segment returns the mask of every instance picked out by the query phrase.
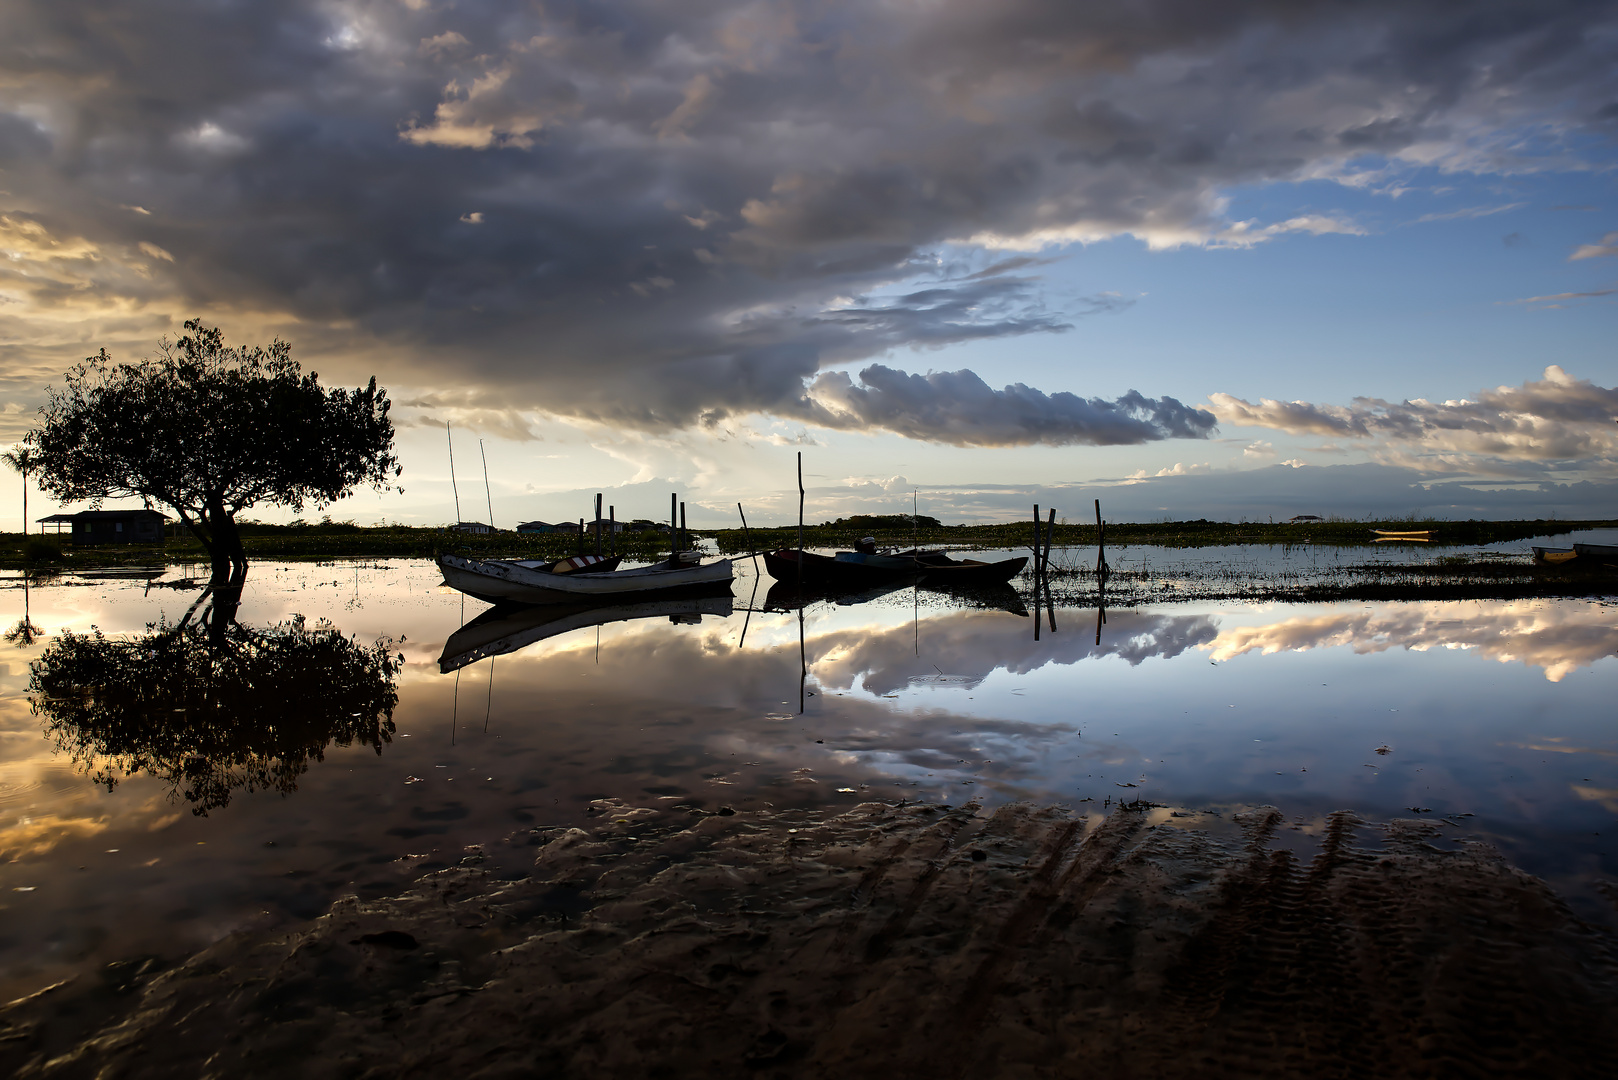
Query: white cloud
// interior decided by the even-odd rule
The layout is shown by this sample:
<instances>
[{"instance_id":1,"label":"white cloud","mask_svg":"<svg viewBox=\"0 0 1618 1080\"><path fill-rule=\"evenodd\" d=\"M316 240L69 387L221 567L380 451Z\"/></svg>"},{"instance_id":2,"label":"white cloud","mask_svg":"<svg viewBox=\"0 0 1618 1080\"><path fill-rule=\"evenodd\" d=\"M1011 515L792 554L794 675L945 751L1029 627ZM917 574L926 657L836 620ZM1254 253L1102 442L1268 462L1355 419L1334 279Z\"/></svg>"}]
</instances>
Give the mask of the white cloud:
<instances>
[{"instance_id":1,"label":"white cloud","mask_svg":"<svg viewBox=\"0 0 1618 1080\"><path fill-rule=\"evenodd\" d=\"M1609 467L1618 461L1618 390L1569 376L1560 366L1550 365L1539 380L1481 391L1472 397L1433 402L1418 398L1395 403L1375 398L1356 398L1349 407L1260 399L1257 405L1227 394L1210 394L1210 408L1222 423L1358 440L1375 446L1379 461L1444 471L1503 469L1519 473L1523 467Z\"/></svg>"},{"instance_id":2,"label":"white cloud","mask_svg":"<svg viewBox=\"0 0 1618 1080\"><path fill-rule=\"evenodd\" d=\"M1618 232L1610 232L1605 235L1599 243L1582 245L1576 249L1570 257L1570 261L1575 261L1599 257L1618 256Z\"/></svg>"}]
</instances>

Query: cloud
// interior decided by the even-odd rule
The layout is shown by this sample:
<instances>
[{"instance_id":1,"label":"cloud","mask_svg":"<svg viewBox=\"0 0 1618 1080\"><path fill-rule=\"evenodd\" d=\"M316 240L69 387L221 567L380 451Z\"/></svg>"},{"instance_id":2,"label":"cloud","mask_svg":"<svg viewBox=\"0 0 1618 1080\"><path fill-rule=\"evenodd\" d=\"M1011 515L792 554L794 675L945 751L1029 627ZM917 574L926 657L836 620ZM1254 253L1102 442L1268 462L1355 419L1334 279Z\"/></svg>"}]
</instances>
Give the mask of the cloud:
<instances>
[{"instance_id":1,"label":"cloud","mask_svg":"<svg viewBox=\"0 0 1618 1080\"><path fill-rule=\"evenodd\" d=\"M961 446L1060 445L1129 445L1170 438L1207 438L1216 426L1212 413L1186 406L1170 396L1154 400L1132 391L1115 401L1082 398L1070 393L1048 394L1020 383L994 390L972 371L908 374L875 363L860 371L857 385L844 371L821 374L808 391L817 410L812 419L826 427L888 430L905 436Z\"/></svg>"},{"instance_id":2,"label":"cloud","mask_svg":"<svg viewBox=\"0 0 1618 1080\"><path fill-rule=\"evenodd\" d=\"M1227 394L1210 394L1211 409L1221 422L1238 426L1271 428L1294 434L1311 434L1380 442L1382 460L1448 472L1494 469L1503 474L1524 475L1523 465L1610 466L1618 461L1618 390L1573 377L1556 365L1550 365L1541 380L1479 392L1475 398L1435 402L1417 399L1395 403L1361 396L1348 407L1261 399L1256 405Z\"/></svg>"},{"instance_id":3,"label":"cloud","mask_svg":"<svg viewBox=\"0 0 1618 1080\"><path fill-rule=\"evenodd\" d=\"M1599 298L1618 294L1618 288L1578 292L1570 292L1531 297L1507 302L1513 304L1539 304L1549 308L1558 308L1564 306L1561 302L1571 300Z\"/></svg>"},{"instance_id":4,"label":"cloud","mask_svg":"<svg viewBox=\"0 0 1618 1080\"><path fill-rule=\"evenodd\" d=\"M1541 668L1547 681L1558 682L1570 674L1618 652L1618 633L1601 608L1588 604L1564 608L1529 602L1472 601L1465 603L1429 603L1299 617L1265 625L1224 628L1207 648L1213 659L1223 662L1251 652L1270 653L1346 646L1363 655L1397 648L1419 651L1435 648L1470 649L1501 663L1520 663Z\"/></svg>"},{"instance_id":5,"label":"cloud","mask_svg":"<svg viewBox=\"0 0 1618 1080\"><path fill-rule=\"evenodd\" d=\"M1618 256L1618 232L1610 232L1605 235L1599 243L1582 245L1576 249L1570 257L1568 261L1577 261L1592 258L1601 257Z\"/></svg>"},{"instance_id":6,"label":"cloud","mask_svg":"<svg viewBox=\"0 0 1618 1080\"><path fill-rule=\"evenodd\" d=\"M1488 207L1472 207L1444 213L1428 213L1416 219L1416 223L1424 223L1453 220L1476 219L1522 208L1526 205L1523 201Z\"/></svg>"},{"instance_id":7,"label":"cloud","mask_svg":"<svg viewBox=\"0 0 1618 1080\"><path fill-rule=\"evenodd\" d=\"M1474 16L1394 1L1206 4L1054 5L1037 0L838 6L814 3L674 5L643 0L528 5L282 0L188 8L186 17L144 14L114 0L17 0L0 10L0 156L8 216L100 253L101 261L32 255L46 277L9 279L19 292L0 329L18 348L84 353L68 326L110 345L196 312L216 313L232 332L270 323L330 378L364 377L382 360L388 382L496 391L508 406L656 431L761 412L866 424L972 445L1202 432L1169 398L1096 404L1075 384L983 393L968 380L873 385L811 392L820 376L915 348L1071 330L1083 316L1122 309L1129 301L1104 291L1077 300L1042 296L1035 261L988 272L999 251L1131 236L1150 246L1250 246L1289 236L1364 233L1348 215L1329 210L1272 220L1233 220L1232 191L1304 179L1383 188L1416 168L1496 176L1586 166L1578 154L1615 92L1607 47L1618 13L1596 0L1509 0ZM173 256L138 258L143 242Z\"/></svg>"}]
</instances>

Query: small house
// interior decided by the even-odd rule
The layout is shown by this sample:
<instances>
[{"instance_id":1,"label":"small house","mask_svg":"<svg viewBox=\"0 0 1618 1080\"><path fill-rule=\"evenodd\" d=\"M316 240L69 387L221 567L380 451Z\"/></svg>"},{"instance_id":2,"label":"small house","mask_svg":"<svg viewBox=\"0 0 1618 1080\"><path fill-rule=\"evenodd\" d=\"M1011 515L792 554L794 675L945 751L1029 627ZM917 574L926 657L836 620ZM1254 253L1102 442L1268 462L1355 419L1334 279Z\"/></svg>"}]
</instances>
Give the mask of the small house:
<instances>
[{"instance_id":1,"label":"small house","mask_svg":"<svg viewBox=\"0 0 1618 1080\"><path fill-rule=\"evenodd\" d=\"M167 518L164 514L148 509L127 510L89 510L71 514L55 514L38 520L42 530L69 534L75 547L113 544L140 545L158 545L163 543Z\"/></svg>"},{"instance_id":2,"label":"small house","mask_svg":"<svg viewBox=\"0 0 1618 1080\"><path fill-rule=\"evenodd\" d=\"M493 526L479 522L459 522L449 527L450 531L468 534L487 535L497 531Z\"/></svg>"},{"instance_id":3,"label":"small house","mask_svg":"<svg viewBox=\"0 0 1618 1080\"><path fill-rule=\"evenodd\" d=\"M557 523L552 523L537 520L519 524L516 532L528 534L553 534L560 533L564 534L577 535L579 531L579 525L577 521Z\"/></svg>"}]
</instances>

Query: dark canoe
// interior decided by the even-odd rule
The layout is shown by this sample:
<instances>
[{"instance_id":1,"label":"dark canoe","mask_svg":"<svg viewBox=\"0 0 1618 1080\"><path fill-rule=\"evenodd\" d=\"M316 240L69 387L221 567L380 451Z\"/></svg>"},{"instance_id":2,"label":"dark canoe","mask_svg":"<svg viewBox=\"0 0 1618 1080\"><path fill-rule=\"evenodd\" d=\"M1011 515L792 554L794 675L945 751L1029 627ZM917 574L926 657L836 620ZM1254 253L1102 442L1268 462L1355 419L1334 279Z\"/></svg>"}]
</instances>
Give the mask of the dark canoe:
<instances>
[{"instance_id":1,"label":"dark canoe","mask_svg":"<svg viewBox=\"0 0 1618 1080\"><path fill-rule=\"evenodd\" d=\"M1598 559L1606 561L1618 561L1618 545L1581 543L1574 543L1573 549L1579 557Z\"/></svg>"},{"instance_id":2,"label":"dark canoe","mask_svg":"<svg viewBox=\"0 0 1618 1080\"><path fill-rule=\"evenodd\" d=\"M921 582L925 587L982 586L1006 583L1023 570L1028 560L1026 556L991 562L975 560L956 560L943 556L932 558L924 558Z\"/></svg>"},{"instance_id":3,"label":"dark canoe","mask_svg":"<svg viewBox=\"0 0 1618 1080\"><path fill-rule=\"evenodd\" d=\"M810 552L787 548L763 554L766 569L775 580L791 585L802 584L805 588L824 589L859 589L911 578L916 575L916 565L912 560L899 567L842 560Z\"/></svg>"}]
</instances>

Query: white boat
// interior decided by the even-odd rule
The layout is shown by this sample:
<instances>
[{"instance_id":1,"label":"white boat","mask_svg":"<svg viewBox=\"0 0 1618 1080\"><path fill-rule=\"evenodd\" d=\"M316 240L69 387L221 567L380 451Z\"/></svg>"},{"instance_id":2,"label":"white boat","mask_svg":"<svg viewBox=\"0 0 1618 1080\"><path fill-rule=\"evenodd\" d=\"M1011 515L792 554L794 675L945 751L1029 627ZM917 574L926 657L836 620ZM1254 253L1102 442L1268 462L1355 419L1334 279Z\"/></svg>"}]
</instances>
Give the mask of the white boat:
<instances>
[{"instance_id":1,"label":"white boat","mask_svg":"<svg viewBox=\"0 0 1618 1080\"><path fill-rule=\"evenodd\" d=\"M663 562L645 567L601 573L581 572L557 573L541 568L542 564L503 560L478 560L443 554L436 559L447 586L490 603L550 604L616 600L679 591L699 591L730 582L733 577L732 560L725 559L706 564L694 564L688 560L694 553L683 553L679 563Z\"/></svg>"}]
</instances>

